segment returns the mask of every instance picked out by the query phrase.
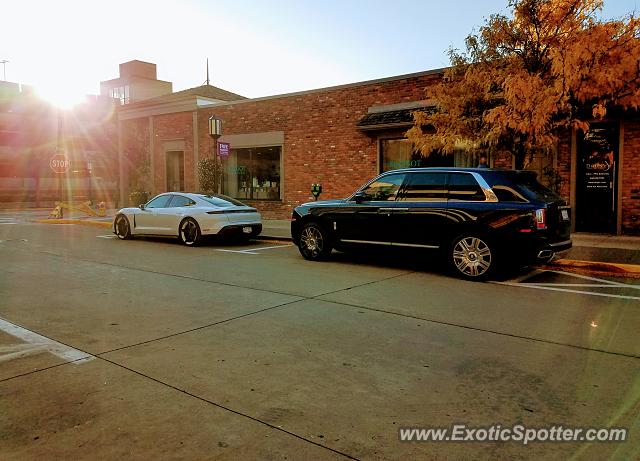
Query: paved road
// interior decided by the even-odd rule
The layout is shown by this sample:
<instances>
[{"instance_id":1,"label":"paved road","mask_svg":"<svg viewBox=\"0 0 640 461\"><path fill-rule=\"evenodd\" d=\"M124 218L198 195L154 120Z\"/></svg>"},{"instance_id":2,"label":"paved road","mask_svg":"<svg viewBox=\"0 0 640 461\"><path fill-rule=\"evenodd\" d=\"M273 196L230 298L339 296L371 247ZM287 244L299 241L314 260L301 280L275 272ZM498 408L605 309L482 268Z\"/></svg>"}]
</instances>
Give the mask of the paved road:
<instances>
[{"instance_id":1,"label":"paved road","mask_svg":"<svg viewBox=\"0 0 640 461\"><path fill-rule=\"evenodd\" d=\"M465 282L442 274L428 255L337 254L327 263L304 261L289 243L257 242L241 246L216 241L199 248L186 248L172 241L148 240L118 241L102 229L70 225L46 225L4 220L0 229L0 459L568 459L638 458L640 382L640 286L632 280L592 278L537 270L492 283ZM397 428L412 426L449 426L454 423L482 426L502 424L629 427L631 440L622 444L555 444L399 442Z\"/></svg>"}]
</instances>

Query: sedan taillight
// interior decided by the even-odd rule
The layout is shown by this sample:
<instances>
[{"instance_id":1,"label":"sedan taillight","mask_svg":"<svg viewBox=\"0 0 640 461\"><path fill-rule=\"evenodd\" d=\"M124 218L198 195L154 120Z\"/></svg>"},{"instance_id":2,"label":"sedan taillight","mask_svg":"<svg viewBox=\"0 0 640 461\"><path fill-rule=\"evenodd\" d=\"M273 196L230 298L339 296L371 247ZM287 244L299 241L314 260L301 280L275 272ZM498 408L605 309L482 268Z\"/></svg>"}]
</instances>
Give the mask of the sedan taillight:
<instances>
[{"instance_id":1,"label":"sedan taillight","mask_svg":"<svg viewBox=\"0 0 640 461\"><path fill-rule=\"evenodd\" d=\"M540 230L544 230L547 229L546 216L546 209L537 209L536 211L535 209L534 222L535 220L536 229Z\"/></svg>"}]
</instances>

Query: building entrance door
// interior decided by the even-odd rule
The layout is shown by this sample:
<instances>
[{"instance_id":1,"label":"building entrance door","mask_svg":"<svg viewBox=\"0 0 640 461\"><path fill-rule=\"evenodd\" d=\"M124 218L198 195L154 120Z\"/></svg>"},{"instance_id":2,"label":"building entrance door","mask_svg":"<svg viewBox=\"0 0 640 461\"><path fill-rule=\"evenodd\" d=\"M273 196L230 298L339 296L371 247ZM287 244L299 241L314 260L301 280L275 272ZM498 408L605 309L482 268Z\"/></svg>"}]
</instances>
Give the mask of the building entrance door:
<instances>
[{"instance_id":1,"label":"building entrance door","mask_svg":"<svg viewBox=\"0 0 640 461\"><path fill-rule=\"evenodd\" d=\"M168 151L166 154L166 169L167 191L184 191L184 153L181 151Z\"/></svg>"},{"instance_id":2,"label":"building entrance door","mask_svg":"<svg viewBox=\"0 0 640 461\"><path fill-rule=\"evenodd\" d=\"M576 206L576 231L599 233L616 233L617 201L617 181L619 138L619 127L617 123L608 122L592 123L587 133L580 132L577 137Z\"/></svg>"}]
</instances>

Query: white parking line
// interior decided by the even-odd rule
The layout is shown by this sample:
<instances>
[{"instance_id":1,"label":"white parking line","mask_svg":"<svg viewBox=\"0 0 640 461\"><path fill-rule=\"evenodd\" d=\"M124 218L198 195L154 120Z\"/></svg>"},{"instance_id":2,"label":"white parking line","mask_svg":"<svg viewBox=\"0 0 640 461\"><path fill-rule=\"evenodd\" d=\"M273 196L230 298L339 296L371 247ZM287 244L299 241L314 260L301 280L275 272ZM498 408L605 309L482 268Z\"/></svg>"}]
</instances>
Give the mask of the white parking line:
<instances>
[{"instance_id":1,"label":"white parking line","mask_svg":"<svg viewBox=\"0 0 640 461\"><path fill-rule=\"evenodd\" d=\"M0 347L0 362L5 362L24 357L31 355L35 355L42 352L48 352L42 345L34 344L23 343L9 346Z\"/></svg>"},{"instance_id":2,"label":"white parking line","mask_svg":"<svg viewBox=\"0 0 640 461\"><path fill-rule=\"evenodd\" d=\"M597 296L615 298L640 300L640 297L635 296L596 292L570 288L568 287L583 288L591 287L594 288L619 289L640 289L640 285L634 285L612 281L600 278L567 272L550 270L546 271L539 271L538 273L546 272L565 276L569 276L584 280L592 281L601 283L565 283L543 282L525 282L530 277L523 279L520 277L508 282L503 282L495 281L491 283L509 286L521 287L545 290L583 294L593 296Z\"/></svg>"},{"instance_id":3,"label":"white parking line","mask_svg":"<svg viewBox=\"0 0 640 461\"><path fill-rule=\"evenodd\" d=\"M47 351L67 361L71 361L75 364L83 363L94 359L94 356L55 341L24 328L0 318L0 330L10 335L20 339L30 344L34 347L34 352L36 347ZM14 355L15 351L10 353Z\"/></svg>"},{"instance_id":4,"label":"white parking line","mask_svg":"<svg viewBox=\"0 0 640 461\"><path fill-rule=\"evenodd\" d=\"M542 286L554 286L577 287L582 287L605 288L618 289L625 288L636 289L640 289L640 285L628 285L622 286L618 284L598 284L566 283L534 283L526 282L527 285Z\"/></svg>"},{"instance_id":5,"label":"white parking line","mask_svg":"<svg viewBox=\"0 0 640 461\"><path fill-rule=\"evenodd\" d=\"M615 285L623 287L630 287L630 286L634 287L637 285L631 285L624 283L608 280L596 277L579 274L559 271L551 270L547 272L549 272L561 275L568 275L577 278L604 283L611 285Z\"/></svg>"},{"instance_id":6,"label":"white parking line","mask_svg":"<svg viewBox=\"0 0 640 461\"><path fill-rule=\"evenodd\" d=\"M106 235L99 235L95 237L100 238L108 239L117 238L117 236L113 234L108 234Z\"/></svg>"},{"instance_id":7,"label":"white parking line","mask_svg":"<svg viewBox=\"0 0 640 461\"><path fill-rule=\"evenodd\" d=\"M257 248L253 248L249 251L256 251L272 249L290 247L294 245L292 244L287 244L285 245L272 246L266 247Z\"/></svg>"},{"instance_id":8,"label":"white parking line","mask_svg":"<svg viewBox=\"0 0 640 461\"><path fill-rule=\"evenodd\" d=\"M640 297L605 293L591 292L589 291L575 290L550 286L544 286L522 283L500 282L493 282L491 283L509 286L531 288L544 290L565 292L583 294L594 296L608 297L613 298L629 299L640 300Z\"/></svg>"},{"instance_id":9,"label":"white parking line","mask_svg":"<svg viewBox=\"0 0 640 461\"><path fill-rule=\"evenodd\" d=\"M244 254L259 255L258 251L282 248L294 246L291 243L286 245L281 245L248 249L244 250L239 250L221 249L217 249L217 251L235 253Z\"/></svg>"}]
</instances>

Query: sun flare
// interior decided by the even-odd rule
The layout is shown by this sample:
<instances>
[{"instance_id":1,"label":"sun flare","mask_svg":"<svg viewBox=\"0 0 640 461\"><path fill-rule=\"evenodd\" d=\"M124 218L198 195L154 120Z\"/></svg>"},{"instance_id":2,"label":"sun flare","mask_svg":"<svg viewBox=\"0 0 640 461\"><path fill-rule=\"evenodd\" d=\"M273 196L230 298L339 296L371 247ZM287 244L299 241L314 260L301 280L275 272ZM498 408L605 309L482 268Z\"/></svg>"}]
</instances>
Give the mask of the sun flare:
<instances>
[{"instance_id":1,"label":"sun flare","mask_svg":"<svg viewBox=\"0 0 640 461\"><path fill-rule=\"evenodd\" d=\"M37 94L43 99L59 109L68 110L81 103L86 99L86 95L76 87L65 81L65 84L61 84L42 86L36 89Z\"/></svg>"}]
</instances>

